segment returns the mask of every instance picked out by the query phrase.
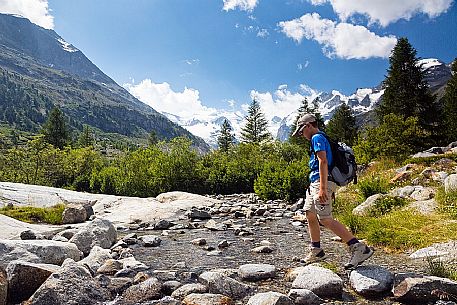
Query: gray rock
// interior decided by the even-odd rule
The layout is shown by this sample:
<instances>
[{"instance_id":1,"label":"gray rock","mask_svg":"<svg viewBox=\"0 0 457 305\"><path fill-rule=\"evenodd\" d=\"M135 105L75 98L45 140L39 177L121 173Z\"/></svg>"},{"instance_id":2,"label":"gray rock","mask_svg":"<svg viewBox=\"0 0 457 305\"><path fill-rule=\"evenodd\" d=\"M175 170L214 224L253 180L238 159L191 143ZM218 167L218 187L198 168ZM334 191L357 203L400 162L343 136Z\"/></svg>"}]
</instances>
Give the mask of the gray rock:
<instances>
[{"instance_id":1,"label":"gray rock","mask_svg":"<svg viewBox=\"0 0 457 305\"><path fill-rule=\"evenodd\" d=\"M108 278L107 276L108 280L108 284L104 287L106 288L110 291L112 296L120 295L124 293L128 288L132 286L133 282L134 281L130 278L124 277L118 277Z\"/></svg>"},{"instance_id":2,"label":"gray rock","mask_svg":"<svg viewBox=\"0 0 457 305\"><path fill-rule=\"evenodd\" d=\"M77 246L85 255L89 254L91 249L95 246L99 246L102 248L109 249L116 241L117 237L117 233L115 228L111 222L107 220L98 218L79 230L69 241Z\"/></svg>"},{"instance_id":3,"label":"gray rock","mask_svg":"<svg viewBox=\"0 0 457 305\"><path fill-rule=\"evenodd\" d=\"M42 236L31 230L26 230L20 233L20 238L23 240L28 240L45 239Z\"/></svg>"},{"instance_id":4,"label":"gray rock","mask_svg":"<svg viewBox=\"0 0 457 305\"><path fill-rule=\"evenodd\" d=\"M87 212L83 205L75 204L70 204L65 207L65 208L62 215L62 223L65 224L72 224L85 222L87 218L88 220Z\"/></svg>"},{"instance_id":5,"label":"gray rock","mask_svg":"<svg viewBox=\"0 0 457 305\"><path fill-rule=\"evenodd\" d=\"M113 275L123 268L123 263L114 259L109 259L105 261L103 265L98 268L96 272L100 274L111 275Z\"/></svg>"},{"instance_id":6,"label":"gray rock","mask_svg":"<svg viewBox=\"0 0 457 305\"><path fill-rule=\"evenodd\" d=\"M67 229L60 232L55 235L57 236L62 236L69 240L78 232L78 229L74 228L70 229Z\"/></svg>"},{"instance_id":7,"label":"gray rock","mask_svg":"<svg viewBox=\"0 0 457 305\"><path fill-rule=\"evenodd\" d=\"M206 239L202 238L196 238L198 239L193 239L191 242L192 244L200 246L206 245L207 241L206 243Z\"/></svg>"},{"instance_id":8,"label":"gray rock","mask_svg":"<svg viewBox=\"0 0 457 305\"><path fill-rule=\"evenodd\" d=\"M181 302L169 296L166 296L158 300L154 300L141 303L140 305L181 305Z\"/></svg>"},{"instance_id":9,"label":"gray rock","mask_svg":"<svg viewBox=\"0 0 457 305\"><path fill-rule=\"evenodd\" d=\"M5 305L7 304L8 288L8 284L7 275L4 269L0 266L0 305Z\"/></svg>"},{"instance_id":10,"label":"gray rock","mask_svg":"<svg viewBox=\"0 0 457 305\"><path fill-rule=\"evenodd\" d=\"M144 236L140 236L139 238L145 247L159 247L162 241L160 237L153 235L142 235Z\"/></svg>"},{"instance_id":11,"label":"gray rock","mask_svg":"<svg viewBox=\"0 0 457 305\"><path fill-rule=\"evenodd\" d=\"M444 184L445 188L445 192L448 193L452 191L456 191L457 189L457 174L451 174L445 179Z\"/></svg>"},{"instance_id":12,"label":"gray rock","mask_svg":"<svg viewBox=\"0 0 457 305\"><path fill-rule=\"evenodd\" d=\"M259 293L256 294L250 298L247 304L248 305L293 305L294 303L290 298L285 295L278 292L274 292L270 291L269 292Z\"/></svg>"},{"instance_id":13,"label":"gray rock","mask_svg":"<svg viewBox=\"0 0 457 305\"><path fill-rule=\"evenodd\" d=\"M424 215L429 215L434 213L436 208L439 206L437 202L434 198L432 199L421 201L416 201L411 203L406 206L406 208L415 210L420 213Z\"/></svg>"},{"instance_id":14,"label":"gray rock","mask_svg":"<svg viewBox=\"0 0 457 305\"><path fill-rule=\"evenodd\" d=\"M441 251L432 246L424 248L423 248L416 251L409 256L410 258L415 259L431 257L443 256L449 253L447 252Z\"/></svg>"},{"instance_id":15,"label":"gray rock","mask_svg":"<svg viewBox=\"0 0 457 305\"><path fill-rule=\"evenodd\" d=\"M182 304L185 305L229 305L233 304L233 303L232 299L224 295L207 293L203 294L202 294L193 293L185 297Z\"/></svg>"},{"instance_id":16,"label":"gray rock","mask_svg":"<svg viewBox=\"0 0 457 305\"><path fill-rule=\"evenodd\" d=\"M417 201L423 201L428 200L434 197L436 192L437 191L433 188L429 187L424 187L426 188L416 188L410 196L413 199Z\"/></svg>"},{"instance_id":17,"label":"gray rock","mask_svg":"<svg viewBox=\"0 0 457 305\"><path fill-rule=\"evenodd\" d=\"M182 286L181 282L180 282L176 280L171 280L163 282L162 287L162 292L166 295L170 295L180 287Z\"/></svg>"},{"instance_id":18,"label":"gray rock","mask_svg":"<svg viewBox=\"0 0 457 305\"><path fill-rule=\"evenodd\" d=\"M210 213L204 210L195 208L193 208L185 214L191 219L199 219L203 220L206 219L210 219L211 217Z\"/></svg>"},{"instance_id":19,"label":"gray rock","mask_svg":"<svg viewBox=\"0 0 457 305\"><path fill-rule=\"evenodd\" d=\"M94 280L87 269L77 264L71 259L67 259L59 270L51 275L30 298L27 303L29 305L62 305L71 304L86 305L99 304L104 301L109 299L110 295L108 291L102 287L98 282Z\"/></svg>"},{"instance_id":20,"label":"gray rock","mask_svg":"<svg viewBox=\"0 0 457 305\"><path fill-rule=\"evenodd\" d=\"M343 282L341 278L336 274L330 270L322 267L310 265L302 269L301 272L293 282L292 284L292 288L299 289L306 289L310 290L317 295L322 298L333 297L340 298L342 294Z\"/></svg>"},{"instance_id":21,"label":"gray rock","mask_svg":"<svg viewBox=\"0 0 457 305\"><path fill-rule=\"evenodd\" d=\"M361 295L366 296L374 296L389 291L392 287L393 282L394 278L393 274L386 269L382 267L378 266L361 266L353 270L350 274L350 283L354 290Z\"/></svg>"},{"instance_id":22,"label":"gray rock","mask_svg":"<svg viewBox=\"0 0 457 305\"><path fill-rule=\"evenodd\" d=\"M225 224L217 223L215 220L211 219L212 220L207 221L205 225L205 229L206 228L212 231L223 231L227 230L227 226Z\"/></svg>"},{"instance_id":23,"label":"gray rock","mask_svg":"<svg viewBox=\"0 0 457 305\"><path fill-rule=\"evenodd\" d=\"M375 206L377 200L381 198L386 195L380 194L376 194L369 197L362 203L353 209L352 214L362 216L366 216L369 210Z\"/></svg>"},{"instance_id":24,"label":"gray rock","mask_svg":"<svg viewBox=\"0 0 457 305\"><path fill-rule=\"evenodd\" d=\"M165 230L169 228L174 224L169 221L164 219L161 219L161 220L154 224L153 228L156 230Z\"/></svg>"},{"instance_id":25,"label":"gray rock","mask_svg":"<svg viewBox=\"0 0 457 305\"><path fill-rule=\"evenodd\" d=\"M81 259L81 253L75 245L71 243L46 240L0 240L0 266L6 267L10 261L21 260L29 262L50 264L57 265L61 265L65 259L70 258L77 261Z\"/></svg>"},{"instance_id":26,"label":"gray rock","mask_svg":"<svg viewBox=\"0 0 457 305\"><path fill-rule=\"evenodd\" d=\"M274 250L275 249L271 246L266 245L262 246L256 247L250 250L251 252L258 253L272 253Z\"/></svg>"},{"instance_id":27,"label":"gray rock","mask_svg":"<svg viewBox=\"0 0 457 305\"><path fill-rule=\"evenodd\" d=\"M240 277L242 280L253 281L257 281L272 278L274 278L276 274L276 269L274 265L264 264L246 264L241 266L240 265L238 273Z\"/></svg>"},{"instance_id":28,"label":"gray rock","mask_svg":"<svg viewBox=\"0 0 457 305\"><path fill-rule=\"evenodd\" d=\"M423 158L432 157L436 156L436 154L429 152L420 152L418 153L417 153L411 156L411 158Z\"/></svg>"},{"instance_id":29,"label":"gray rock","mask_svg":"<svg viewBox=\"0 0 457 305\"><path fill-rule=\"evenodd\" d=\"M174 291L171 295L173 298L178 299L182 299L189 295L193 293L204 293L208 292L208 288L204 285L197 283L189 283L191 284L186 284L180 287Z\"/></svg>"},{"instance_id":30,"label":"gray rock","mask_svg":"<svg viewBox=\"0 0 457 305\"><path fill-rule=\"evenodd\" d=\"M288 292L288 297L294 301L294 304L299 305L316 305L323 304L325 301L319 297L311 291L307 289L291 289L289 293Z\"/></svg>"},{"instance_id":31,"label":"gray rock","mask_svg":"<svg viewBox=\"0 0 457 305\"><path fill-rule=\"evenodd\" d=\"M135 304L150 300L156 300L161 298L161 283L155 278L150 278L136 285L130 287L124 292L122 296L125 304Z\"/></svg>"},{"instance_id":32,"label":"gray rock","mask_svg":"<svg viewBox=\"0 0 457 305\"><path fill-rule=\"evenodd\" d=\"M21 261L11 261L8 265L6 269L8 280L8 289L9 301L13 303L19 303L26 300L32 296L35 292L46 280L52 273L57 272L60 268L60 266L47 264L37 264Z\"/></svg>"},{"instance_id":33,"label":"gray rock","mask_svg":"<svg viewBox=\"0 0 457 305\"><path fill-rule=\"evenodd\" d=\"M227 295L228 296L235 299L240 299L246 296L253 288L250 286L235 280L220 273L210 271L202 273L199 277L199 281L208 287L208 291L211 293Z\"/></svg>"},{"instance_id":34,"label":"gray rock","mask_svg":"<svg viewBox=\"0 0 457 305\"><path fill-rule=\"evenodd\" d=\"M415 277L407 277L397 284L395 284L392 291L394 295L399 301L420 304L424 304L428 302L433 302L439 300L442 296L449 295L457 295L457 283L448 279L432 276L419 276Z\"/></svg>"},{"instance_id":35,"label":"gray rock","mask_svg":"<svg viewBox=\"0 0 457 305\"><path fill-rule=\"evenodd\" d=\"M94 246L91 250L91 251L87 257L78 262L81 266L86 266L91 273L91 274L95 274L100 267L108 260L111 259L111 255L109 250L108 249L104 249L98 246Z\"/></svg>"},{"instance_id":36,"label":"gray rock","mask_svg":"<svg viewBox=\"0 0 457 305\"><path fill-rule=\"evenodd\" d=\"M407 198L408 197L416 190L420 188L424 188L421 186L414 186L410 185L401 188L397 188L389 192L390 195L399 197L403 198Z\"/></svg>"}]
</instances>

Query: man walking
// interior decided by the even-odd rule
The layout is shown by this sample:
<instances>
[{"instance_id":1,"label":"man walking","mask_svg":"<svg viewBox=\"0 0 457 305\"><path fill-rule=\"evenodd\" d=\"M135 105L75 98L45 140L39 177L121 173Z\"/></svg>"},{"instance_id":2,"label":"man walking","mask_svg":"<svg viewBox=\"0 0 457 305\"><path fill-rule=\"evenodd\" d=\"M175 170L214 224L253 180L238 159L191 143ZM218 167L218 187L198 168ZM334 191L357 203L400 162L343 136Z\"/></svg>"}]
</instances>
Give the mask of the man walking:
<instances>
[{"instance_id":1,"label":"man walking","mask_svg":"<svg viewBox=\"0 0 457 305\"><path fill-rule=\"evenodd\" d=\"M305 198L304 208L306 215L311 243L310 251L303 261L307 264L323 260L325 257L325 253L320 244L320 223L337 235L348 245L351 256L350 261L345 265L345 269L350 269L354 268L372 256L374 250L358 240L343 224L333 218L332 211L332 200L335 195L336 185L329 176L329 167L332 163L332 154L330 144L319 129L316 117L312 114L305 114L298 119L295 131L292 136L300 136L304 137L310 141L312 155L311 153L309 164L310 168L310 185Z\"/></svg>"}]
</instances>

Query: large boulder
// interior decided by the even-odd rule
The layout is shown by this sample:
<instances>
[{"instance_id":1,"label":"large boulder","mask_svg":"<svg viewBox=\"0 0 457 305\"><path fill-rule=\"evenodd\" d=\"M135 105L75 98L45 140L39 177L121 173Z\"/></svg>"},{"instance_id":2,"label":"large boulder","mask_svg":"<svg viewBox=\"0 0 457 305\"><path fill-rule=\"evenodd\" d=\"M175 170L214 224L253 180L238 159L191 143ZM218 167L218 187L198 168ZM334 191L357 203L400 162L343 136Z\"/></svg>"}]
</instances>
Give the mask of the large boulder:
<instances>
[{"instance_id":1,"label":"large boulder","mask_svg":"<svg viewBox=\"0 0 457 305\"><path fill-rule=\"evenodd\" d=\"M228 297L224 295L218 294L209 294L211 293L202 294L192 293L184 298L182 304L187 305L229 305L233 304L233 301Z\"/></svg>"},{"instance_id":2,"label":"large boulder","mask_svg":"<svg viewBox=\"0 0 457 305\"><path fill-rule=\"evenodd\" d=\"M199 281L208 287L208 291L211 293L220 294L228 296L234 299L240 299L246 296L252 289L252 287L222 274L217 272L208 271L203 273L199 277Z\"/></svg>"},{"instance_id":3,"label":"large boulder","mask_svg":"<svg viewBox=\"0 0 457 305\"><path fill-rule=\"evenodd\" d=\"M356 292L364 296L375 296L386 292L390 290L392 286L394 278L393 274L386 269L382 267L378 266L361 266L353 270L350 274L350 283Z\"/></svg>"},{"instance_id":4,"label":"large boulder","mask_svg":"<svg viewBox=\"0 0 457 305\"><path fill-rule=\"evenodd\" d=\"M276 271L276 269L274 265L264 264L246 264L241 266L240 265L238 273L240 277L242 280L253 281L257 281L275 277Z\"/></svg>"},{"instance_id":5,"label":"large boulder","mask_svg":"<svg viewBox=\"0 0 457 305\"><path fill-rule=\"evenodd\" d=\"M341 278L336 274L330 270L319 266L309 265L302 269L301 272L295 279L292 283L292 288L297 289L306 289L310 290L317 295L322 298L326 298L331 297L341 298L343 289L343 282Z\"/></svg>"},{"instance_id":6,"label":"large boulder","mask_svg":"<svg viewBox=\"0 0 457 305\"><path fill-rule=\"evenodd\" d=\"M60 268L60 266L48 264L38 264L21 261L11 261L6 269L9 284L8 289L9 301L15 303L20 303L20 302L28 299L46 280L52 273L57 272Z\"/></svg>"},{"instance_id":7,"label":"large boulder","mask_svg":"<svg viewBox=\"0 0 457 305\"><path fill-rule=\"evenodd\" d=\"M376 194L369 197L362 203L353 209L352 214L362 216L366 216L370 210L376 206L376 201L384 196L386 196L382 194Z\"/></svg>"},{"instance_id":8,"label":"large boulder","mask_svg":"<svg viewBox=\"0 0 457 305\"><path fill-rule=\"evenodd\" d=\"M323 304L325 301L319 297L311 291L307 289L291 289L288 294L288 297L294 301L294 304L299 305L316 305Z\"/></svg>"},{"instance_id":9,"label":"large boulder","mask_svg":"<svg viewBox=\"0 0 457 305\"><path fill-rule=\"evenodd\" d=\"M117 234L116 230L114 226L110 221L103 219L96 218L96 219L84 227L79 230L69 241L77 246L84 254L84 255L88 255L93 247L96 246L106 249L110 248L115 242L117 238Z\"/></svg>"},{"instance_id":10,"label":"large boulder","mask_svg":"<svg viewBox=\"0 0 457 305\"><path fill-rule=\"evenodd\" d=\"M160 282L159 282L157 278L150 278L134 286L129 287L124 293L122 297L124 304L137 304L145 301L152 300L161 299L161 290L162 286Z\"/></svg>"},{"instance_id":11,"label":"large boulder","mask_svg":"<svg viewBox=\"0 0 457 305\"><path fill-rule=\"evenodd\" d=\"M81 257L81 251L75 246L77 245L71 243L48 240L0 240L0 266L6 267L10 261L21 260L29 262L50 264L57 265L61 265L65 259L70 258L76 261L79 261Z\"/></svg>"},{"instance_id":12,"label":"large boulder","mask_svg":"<svg viewBox=\"0 0 457 305\"><path fill-rule=\"evenodd\" d=\"M67 259L63 264L60 270L52 274L28 300L27 305L63 305L72 304L85 305L100 304L106 301L110 298L110 293L96 281L92 277L88 270L74 262L72 259Z\"/></svg>"},{"instance_id":13,"label":"large boulder","mask_svg":"<svg viewBox=\"0 0 457 305\"><path fill-rule=\"evenodd\" d=\"M247 304L248 305L292 305L295 303L288 297L278 292L274 292L270 291L269 292L259 293L256 294L250 298Z\"/></svg>"},{"instance_id":14,"label":"large boulder","mask_svg":"<svg viewBox=\"0 0 457 305\"><path fill-rule=\"evenodd\" d=\"M190 283L182 286L176 289L176 290L172 292L171 296L176 299L182 299L188 295L194 293L205 293L209 290L206 286L199 283Z\"/></svg>"},{"instance_id":15,"label":"large boulder","mask_svg":"<svg viewBox=\"0 0 457 305\"><path fill-rule=\"evenodd\" d=\"M445 192L448 193L452 191L457 191L457 174L451 174L446 178L444 182L445 188Z\"/></svg>"},{"instance_id":16,"label":"large boulder","mask_svg":"<svg viewBox=\"0 0 457 305\"><path fill-rule=\"evenodd\" d=\"M88 256L77 263L81 265L87 267L91 274L95 274L100 267L108 260L112 258L110 250L106 249L104 249L98 246L94 246Z\"/></svg>"},{"instance_id":17,"label":"large boulder","mask_svg":"<svg viewBox=\"0 0 457 305\"><path fill-rule=\"evenodd\" d=\"M87 218L87 212L84 206L79 204L70 204L65 207L65 208L62 214L62 223L65 224L72 224L85 222Z\"/></svg>"},{"instance_id":18,"label":"large boulder","mask_svg":"<svg viewBox=\"0 0 457 305\"><path fill-rule=\"evenodd\" d=\"M415 275L411 276L407 276L399 280L395 280L396 284L394 286L392 291L395 297L400 301L418 304L425 304L429 302L437 302L442 296L451 295L457 295L457 282L444 278L432 276L426 276Z\"/></svg>"}]
</instances>

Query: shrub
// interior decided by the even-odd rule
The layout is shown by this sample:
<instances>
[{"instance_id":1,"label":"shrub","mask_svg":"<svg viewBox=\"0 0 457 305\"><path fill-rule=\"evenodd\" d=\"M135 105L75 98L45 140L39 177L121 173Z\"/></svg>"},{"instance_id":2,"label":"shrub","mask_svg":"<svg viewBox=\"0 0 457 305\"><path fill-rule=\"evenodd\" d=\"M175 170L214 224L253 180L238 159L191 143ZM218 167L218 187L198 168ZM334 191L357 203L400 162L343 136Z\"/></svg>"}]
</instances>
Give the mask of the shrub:
<instances>
[{"instance_id":1,"label":"shrub","mask_svg":"<svg viewBox=\"0 0 457 305\"><path fill-rule=\"evenodd\" d=\"M357 186L361 194L363 200L364 200L373 195L378 194L384 194L388 192L389 188L389 183L386 178L377 175L375 176L374 174L363 178L358 181Z\"/></svg>"},{"instance_id":2,"label":"shrub","mask_svg":"<svg viewBox=\"0 0 457 305\"><path fill-rule=\"evenodd\" d=\"M427 267L427 271L429 275L434 276L445 278L448 278L452 280L457 280L457 270L451 266L447 265L439 258L437 258L432 256L428 256L426 257Z\"/></svg>"},{"instance_id":3,"label":"shrub","mask_svg":"<svg viewBox=\"0 0 457 305\"><path fill-rule=\"evenodd\" d=\"M369 127L359 135L356 144L353 148L356 156L356 160L361 164L367 164L370 162L384 157L391 158L397 161L402 161L418 149L418 144L424 139L424 135L422 131L418 126L418 120L415 116L405 119L401 116L393 114L385 115L380 125L376 127Z\"/></svg>"}]
</instances>

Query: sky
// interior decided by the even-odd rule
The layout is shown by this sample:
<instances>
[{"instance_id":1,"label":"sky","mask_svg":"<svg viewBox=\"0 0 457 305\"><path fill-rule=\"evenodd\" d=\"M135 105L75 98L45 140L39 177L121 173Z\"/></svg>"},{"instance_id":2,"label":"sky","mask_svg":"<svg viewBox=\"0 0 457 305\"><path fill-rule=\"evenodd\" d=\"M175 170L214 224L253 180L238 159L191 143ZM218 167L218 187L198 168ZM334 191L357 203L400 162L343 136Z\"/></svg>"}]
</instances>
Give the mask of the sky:
<instances>
[{"instance_id":1,"label":"sky","mask_svg":"<svg viewBox=\"0 0 457 305\"><path fill-rule=\"evenodd\" d=\"M54 30L68 42L80 50L105 73L141 100L157 110L189 118L226 111L246 110L253 98L258 99L267 117L284 116L297 109L302 99L324 91L337 90L346 95L354 93L357 89L377 86L385 77L390 53L398 38L407 37L420 58L436 58L448 64L457 56L457 8L454 0L143 0L0 0L0 12L19 14L45 28Z\"/></svg>"}]
</instances>

